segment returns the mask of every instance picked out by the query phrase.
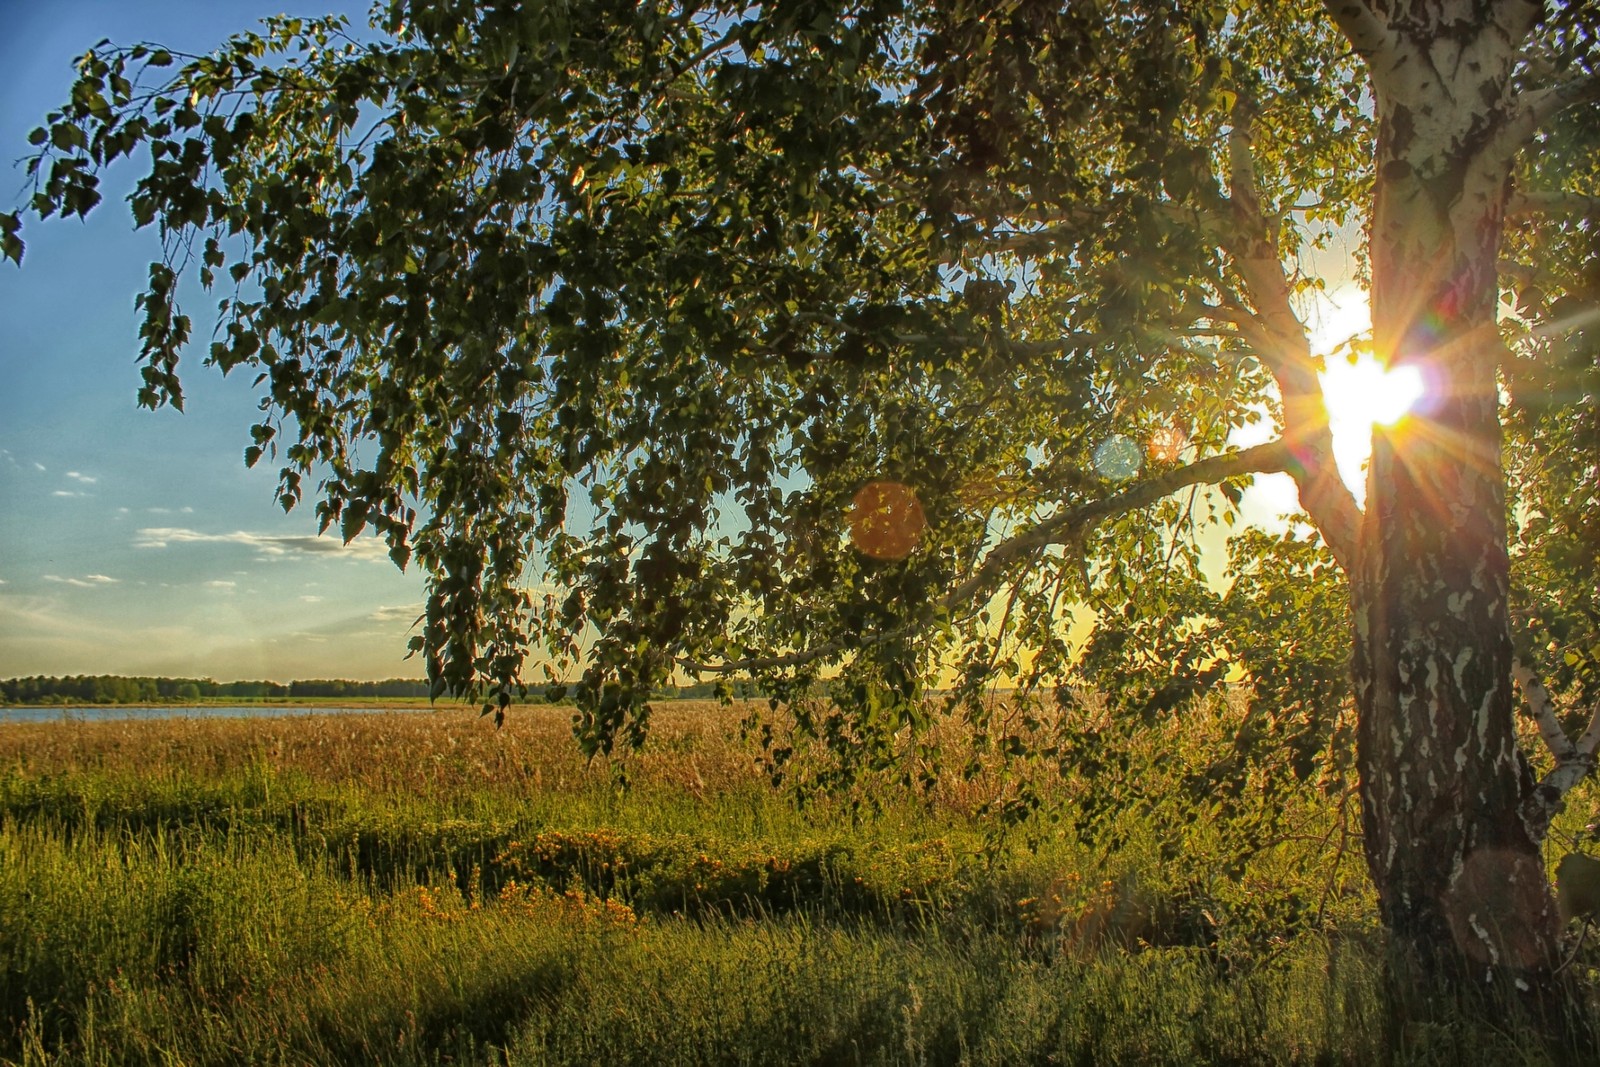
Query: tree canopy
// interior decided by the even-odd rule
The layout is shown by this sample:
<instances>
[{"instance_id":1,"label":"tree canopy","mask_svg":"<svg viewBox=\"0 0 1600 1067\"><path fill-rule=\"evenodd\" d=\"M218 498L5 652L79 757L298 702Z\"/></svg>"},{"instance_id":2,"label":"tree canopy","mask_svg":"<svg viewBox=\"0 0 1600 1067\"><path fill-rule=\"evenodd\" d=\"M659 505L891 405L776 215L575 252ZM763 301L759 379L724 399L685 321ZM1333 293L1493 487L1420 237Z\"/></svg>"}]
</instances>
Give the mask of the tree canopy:
<instances>
[{"instance_id":1,"label":"tree canopy","mask_svg":"<svg viewBox=\"0 0 1600 1067\"><path fill-rule=\"evenodd\" d=\"M202 57L103 42L83 58L70 101L34 134L34 212L82 214L96 206L98 172L118 157L149 149L131 209L166 242L142 300L143 404L182 404L178 365L191 331L176 294L185 271L221 294L222 324L204 359L224 372L256 373L263 405L245 460L279 462L285 508L310 495L325 526L383 534L397 563L425 569L430 595L413 644L438 692L477 692L492 704L527 684L574 678L580 737L592 752L643 737L651 691L682 674L752 676L779 698L828 689L822 711L797 703L799 727L874 762L893 762L897 732L923 733L940 706L987 728L992 685L1069 697L1088 684L1126 716L1160 715L1240 674L1252 680L1284 752L1315 751L1350 692L1350 596L1356 592L1357 701L1369 725L1407 714L1410 679L1453 671L1460 694L1424 694L1424 707L1476 706L1478 691L1508 694L1511 627L1540 722L1600 698L1600 371L1596 364L1597 18L1587 3L1119 1L1072 3L414 3L395 0L358 39L338 20L276 19ZM1348 280L1372 290L1377 355L1418 365L1432 390L1408 429L1380 432L1366 516L1339 477L1307 322L1315 293ZM1242 487L1266 471L1295 479L1304 521L1278 536L1235 527ZM1202 568L1201 533L1229 534L1226 581ZM1570 740L1544 735L1569 771L1592 766L1593 739ZM1440 577L1425 611L1397 584L1401 572ZM1089 608L1098 620L1081 656L1066 638L1071 614ZM1461 630L1402 639L1397 628L1448 616ZM1449 472L1448 501L1424 496L1417 470ZM1279 436L1253 448L1232 443L1263 418ZM20 215L6 215L4 253L21 261ZM1510 737L1509 695L1480 714ZM1472 598L1509 565L1511 595ZM1476 460L1423 460L1443 439ZM1370 810L1399 804L1372 772Z\"/></svg>"}]
</instances>

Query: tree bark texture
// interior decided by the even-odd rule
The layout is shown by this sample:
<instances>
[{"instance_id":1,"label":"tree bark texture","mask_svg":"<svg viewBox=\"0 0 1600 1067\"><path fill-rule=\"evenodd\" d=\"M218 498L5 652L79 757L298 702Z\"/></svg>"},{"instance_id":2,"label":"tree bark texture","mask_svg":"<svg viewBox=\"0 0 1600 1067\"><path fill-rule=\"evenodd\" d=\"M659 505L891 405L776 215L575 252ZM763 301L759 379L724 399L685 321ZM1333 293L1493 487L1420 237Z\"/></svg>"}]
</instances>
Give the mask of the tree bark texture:
<instances>
[{"instance_id":1,"label":"tree bark texture","mask_svg":"<svg viewBox=\"0 0 1600 1067\"><path fill-rule=\"evenodd\" d=\"M1540 852L1541 834L1523 815L1535 783L1515 737L1505 492L1498 408L1497 261L1512 158L1509 81L1515 27L1477 24L1472 34L1444 19L1449 4L1417 5L1419 17L1396 29L1372 65L1379 131L1371 237L1374 344L1396 366L1414 365L1425 379L1426 397L1410 418L1375 437L1352 591L1355 623L1355 685L1359 711L1358 750L1366 854L1386 927L1432 971L1532 978L1549 975L1558 963L1559 921Z\"/></svg>"}]
</instances>

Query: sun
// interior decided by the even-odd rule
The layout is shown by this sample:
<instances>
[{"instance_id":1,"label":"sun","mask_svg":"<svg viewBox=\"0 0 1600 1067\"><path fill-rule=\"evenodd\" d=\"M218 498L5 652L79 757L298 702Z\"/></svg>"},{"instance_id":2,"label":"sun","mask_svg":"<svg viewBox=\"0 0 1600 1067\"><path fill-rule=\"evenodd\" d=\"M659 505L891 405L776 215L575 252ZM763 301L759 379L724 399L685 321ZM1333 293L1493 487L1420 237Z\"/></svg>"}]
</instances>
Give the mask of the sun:
<instances>
[{"instance_id":1,"label":"sun","mask_svg":"<svg viewBox=\"0 0 1600 1067\"><path fill-rule=\"evenodd\" d=\"M1416 366L1389 368L1356 343L1369 331L1369 312L1365 294L1352 289L1329 297L1311 337L1314 350L1326 358L1325 370L1319 375L1333 440L1335 458L1341 477L1360 502L1365 494L1365 465L1370 455L1373 426L1392 426L1404 419L1424 393L1425 383ZM1346 355L1353 350L1358 354L1353 360Z\"/></svg>"},{"instance_id":2,"label":"sun","mask_svg":"<svg viewBox=\"0 0 1600 1067\"><path fill-rule=\"evenodd\" d=\"M1363 355L1353 362L1342 360L1330 362L1320 377L1331 425L1370 431L1373 425L1391 426L1403 419L1423 394L1422 376L1414 365L1388 369L1369 355Z\"/></svg>"}]
</instances>

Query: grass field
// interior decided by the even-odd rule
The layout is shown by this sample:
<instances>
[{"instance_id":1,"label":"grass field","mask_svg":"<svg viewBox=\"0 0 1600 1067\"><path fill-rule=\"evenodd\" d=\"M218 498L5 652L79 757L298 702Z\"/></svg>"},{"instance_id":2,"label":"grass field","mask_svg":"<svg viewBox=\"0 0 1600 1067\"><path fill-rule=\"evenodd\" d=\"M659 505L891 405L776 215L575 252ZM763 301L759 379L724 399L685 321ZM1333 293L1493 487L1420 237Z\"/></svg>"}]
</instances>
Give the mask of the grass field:
<instances>
[{"instance_id":1,"label":"grass field","mask_svg":"<svg viewBox=\"0 0 1600 1067\"><path fill-rule=\"evenodd\" d=\"M1499 1063L1560 1061L1527 1033L1493 1027L1467 1003L1396 1014L1343 782L1316 781L1261 797L1208 798L1190 787L1235 723L1227 706L1203 709L1119 759L1116 782L1049 776L1040 816L1009 828L982 814L1015 786L998 772L944 776L922 795L872 780L803 803L767 783L738 734L739 709L680 702L659 709L651 749L620 764L583 763L561 708L519 709L499 732L468 711L265 719L62 722L0 725L0 1062L84 1064ZM1089 823L1080 817L1088 789L1114 792L1120 805Z\"/></svg>"}]
</instances>

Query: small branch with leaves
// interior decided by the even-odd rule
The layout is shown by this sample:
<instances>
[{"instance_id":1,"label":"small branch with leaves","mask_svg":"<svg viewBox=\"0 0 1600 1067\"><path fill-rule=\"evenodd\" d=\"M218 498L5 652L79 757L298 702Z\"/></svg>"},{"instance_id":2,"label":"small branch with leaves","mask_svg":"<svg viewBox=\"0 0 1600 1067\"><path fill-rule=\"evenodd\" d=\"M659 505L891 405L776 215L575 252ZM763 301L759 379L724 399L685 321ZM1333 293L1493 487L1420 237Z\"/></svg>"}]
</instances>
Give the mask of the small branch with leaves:
<instances>
[{"instance_id":1,"label":"small branch with leaves","mask_svg":"<svg viewBox=\"0 0 1600 1067\"><path fill-rule=\"evenodd\" d=\"M1247 449L1212 456L1140 481L1115 494L1068 508L995 545L970 577L955 587L938 604L938 614L955 615L971 609L1001 584L1007 571L1016 564L1051 546L1077 543L1088 529L1101 521L1150 505L1179 490L1205 484L1214 484L1245 475L1285 471L1291 463L1291 453L1282 441L1273 441ZM699 674L729 674L803 666L860 646L860 640L849 643L837 641L777 655L708 663L681 656L677 662L686 670ZM921 628L914 623L876 636L877 643L906 636Z\"/></svg>"}]
</instances>

